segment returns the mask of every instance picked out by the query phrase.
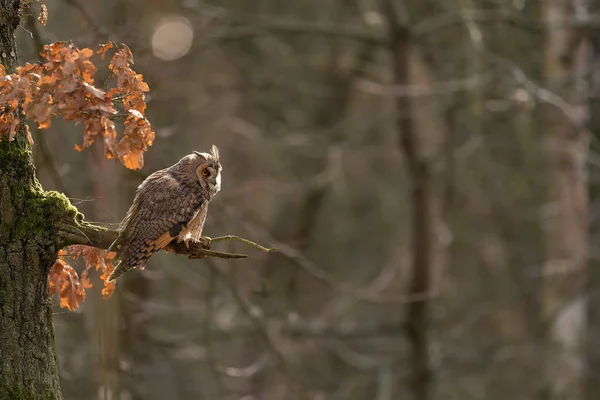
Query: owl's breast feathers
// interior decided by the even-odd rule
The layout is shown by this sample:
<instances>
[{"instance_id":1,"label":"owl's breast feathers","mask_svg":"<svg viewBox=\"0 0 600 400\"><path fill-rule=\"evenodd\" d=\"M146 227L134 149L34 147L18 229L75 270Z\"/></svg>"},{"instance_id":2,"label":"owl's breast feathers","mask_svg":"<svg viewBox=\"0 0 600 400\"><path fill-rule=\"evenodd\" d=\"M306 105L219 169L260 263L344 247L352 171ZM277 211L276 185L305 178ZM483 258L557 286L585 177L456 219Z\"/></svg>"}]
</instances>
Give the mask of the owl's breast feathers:
<instances>
[{"instance_id":1,"label":"owl's breast feathers","mask_svg":"<svg viewBox=\"0 0 600 400\"><path fill-rule=\"evenodd\" d=\"M113 280L128 270L134 268L143 269L152 255L165 247L173 240L177 238L178 242L200 239L208 206L208 202L199 190L189 186L180 184L172 175L163 170L151 175L139 187L132 205L124 219L118 237L108 250L117 252L115 259L120 262L108 279Z\"/></svg>"}]
</instances>

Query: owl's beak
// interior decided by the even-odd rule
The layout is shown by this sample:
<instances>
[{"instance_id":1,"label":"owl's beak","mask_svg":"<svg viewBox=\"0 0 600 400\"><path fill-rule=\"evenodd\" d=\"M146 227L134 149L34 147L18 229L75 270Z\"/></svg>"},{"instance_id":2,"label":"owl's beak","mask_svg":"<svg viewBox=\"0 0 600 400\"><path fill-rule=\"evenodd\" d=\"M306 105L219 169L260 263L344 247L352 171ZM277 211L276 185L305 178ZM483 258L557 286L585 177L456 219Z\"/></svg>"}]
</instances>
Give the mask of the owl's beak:
<instances>
[{"instance_id":1,"label":"owl's beak","mask_svg":"<svg viewBox=\"0 0 600 400\"><path fill-rule=\"evenodd\" d=\"M219 174L213 179L212 180L213 187L218 191L221 189L221 175Z\"/></svg>"}]
</instances>

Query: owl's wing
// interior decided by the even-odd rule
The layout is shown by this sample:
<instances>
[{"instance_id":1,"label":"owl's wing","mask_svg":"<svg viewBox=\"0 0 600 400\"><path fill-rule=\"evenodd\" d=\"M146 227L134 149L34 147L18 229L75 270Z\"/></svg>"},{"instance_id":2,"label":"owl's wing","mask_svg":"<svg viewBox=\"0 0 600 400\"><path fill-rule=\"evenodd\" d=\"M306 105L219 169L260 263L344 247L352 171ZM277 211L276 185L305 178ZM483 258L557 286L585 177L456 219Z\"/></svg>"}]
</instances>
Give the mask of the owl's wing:
<instances>
[{"instance_id":1,"label":"owl's wing","mask_svg":"<svg viewBox=\"0 0 600 400\"><path fill-rule=\"evenodd\" d=\"M116 259L121 262L111 275L110 280L114 279L131 268L144 268L149 258L156 252L168 245L186 226L200 206L203 200L190 191L184 189L170 174L163 174L156 177L149 177L139 188L132 205L124 220L118 237L109 249L117 253Z\"/></svg>"}]
</instances>

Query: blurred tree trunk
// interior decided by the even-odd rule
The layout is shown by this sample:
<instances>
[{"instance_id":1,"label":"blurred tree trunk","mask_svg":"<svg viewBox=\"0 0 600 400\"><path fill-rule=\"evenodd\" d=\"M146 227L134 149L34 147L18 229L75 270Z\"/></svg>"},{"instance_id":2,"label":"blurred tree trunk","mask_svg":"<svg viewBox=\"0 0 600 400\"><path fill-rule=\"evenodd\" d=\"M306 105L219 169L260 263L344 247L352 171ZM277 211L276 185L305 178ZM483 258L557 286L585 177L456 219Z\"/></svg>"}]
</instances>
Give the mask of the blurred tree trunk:
<instances>
[{"instance_id":1,"label":"blurred tree trunk","mask_svg":"<svg viewBox=\"0 0 600 400\"><path fill-rule=\"evenodd\" d=\"M119 340L121 358L125 367L122 371L123 389L128 393L132 400L143 400L148 399L148 386L152 387L152 375L149 371L153 364L153 355L159 343L153 341L148 331L149 318L148 317L147 302L151 292L151 282L143 273L136 273L126 277L122 283L122 294L120 298L120 317L124 321ZM135 189L135 185L128 185L132 190L120 192L119 207L123 216L132 202ZM119 176L122 182L139 181L139 177L133 171L125 170Z\"/></svg>"},{"instance_id":2,"label":"blurred tree trunk","mask_svg":"<svg viewBox=\"0 0 600 400\"><path fill-rule=\"evenodd\" d=\"M94 354L97 358L94 363L95 377L101 399L106 400L120 397L126 389L122 381L121 366L121 358L125 353L120 345L121 327L121 320L132 321L127 314L123 315L121 306L122 298L121 293L108 299L103 298L100 285L96 285L89 293L88 301L91 312L86 312L85 317L90 328L90 336L96 345ZM94 202L94 208L88 213L91 220L102 221L108 221L124 214L118 214L117 196L122 192L118 190L119 175L115 169L115 165L107 160L104 154L104 145L100 142L94 143L92 152L88 160L88 180L91 184ZM128 16L126 5L122 2L113 0L108 8L106 2L92 2L85 7L96 15L102 15L103 26L111 32L120 32L125 24ZM96 79L100 82L106 81L108 71L100 71ZM129 43L128 38L119 36L119 41L123 43Z\"/></svg>"},{"instance_id":3,"label":"blurred tree trunk","mask_svg":"<svg viewBox=\"0 0 600 400\"><path fill-rule=\"evenodd\" d=\"M548 378L547 398L577 399L581 397L582 383L582 353L583 325L574 321L582 321L585 310L585 300L580 297L584 290L588 242L588 208L585 166L587 155L587 137L580 127L582 115L574 113L584 109L581 83L582 69L586 66L585 49L582 45L582 32L553 25L577 18L586 12L584 2L576 0L547 0L544 9L545 20L548 24L545 52L545 70L546 86L569 104L577 107L566 106L562 109L547 105L545 133L548 154L549 204L547 211L547 259L544 280L544 315L551 327L548 338Z\"/></svg>"},{"instance_id":4,"label":"blurred tree trunk","mask_svg":"<svg viewBox=\"0 0 600 400\"><path fill-rule=\"evenodd\" d=\"M35 174L24 125L20 125L14 142L8 142L4 136L0 142L0 336L0 399L20 398L27 399L62 399L57 368L52 321L52 305L49 294L47 275L56 258L58 249L53 238L53 230L39 219L45 206L39 195L40 189ZM1 0L0 5L0 54L3 54L2 63L8 72L14 72L17 64L17 51L15 41L15 31L20 22L20 2L16 0Z\"/></svg>"},{"instance_id":5,"label":"blurred tree trunk","mask_svg":"<svg viewBox=\"0 0 600 400\"><path fill-rule=\"evenodd\" d=\"M429 400L432 396L432 374L429 355L430 305L427 296L430 290L430 279L432 259L432 220L431 175L429 163L423 153L420 145L421 140L417 134L413 120L411 101L410 96L397 96L397 126L400 145L404 155L412 188L411 204L412 210L411 233L412 237L411 252L412 256L411 279L409 293L418 297L407 304L406 326L407 336L411 346L410 377L410 388L414 400ZM394 84L400 86L410 85L411 35L405 21L400 20L392 0L384 0L382 10L388 21L388 27Z\"/></svg>"},{"instance_id":6,"label":"blurred tree trunk","mask_svg":"<svg viewBox=\"0 0 600 400\"><path fill-rule=\"evenodd\" d=\"M90 334L95 344L95 354L98 358L94 364L96 371L96 382L100 385L98 389L102 400L107 400L117 397L120 392L120 370L119 361L120 357L119 340L120 331L119 329L121 317L118 296L113 296L109 299L104 299L101 293L102 285L95 285L88 298L90 308L86 314L91 330ZM116 209L112 206L113 202L110 194L116 192L115 171L110 171L114 165L109 165L104 155L103 144L99 142L93 144L93 153L90 158L89 179L92 184L92 191L95 202L95 207L89 215L91 219L100 221L107 220L111 209Z\"/></svg>"},{"instance_id":7,"label":"blurred tree trunk","mask_svg":"<svg viewBox=\"0 0 600 400\"><path fill-rule=\"evenodd\" d=\"M588 262L588 274L587 289L588 297L586 347L586 365L585 400L597 400L600 396L600 264L597 257L600 240L600 220L599 215L600 182L598 178L598 172L594 166L590 165L590 175L588 185L588 197L591 201L589 249L591 256ZM591 77L589 111L590 118L589 126L592 136L592 152L597 155L600 149L600 31L593 30L590 39L592 49L591 60ZM600 0L590 0L590 12L597 13L600 9Z\"/></svg>"},{"instance_id":8,"label":"blurred tree trunk","mask_svg":"<svg viewBox=\"0 0 600 400\"><path fill-rule=\"evenodd\" d=\"M377 49L372 43L366 42L357 44L350 54L345 53L347 43L326 37L317 47L312 43L309 50L304 39L291 37L285 42L302 52L318 56L319 62L323 64L317 72L310 70L310 78L316 81L324 95L313 94L312 104L304 109L306 126L318 128L311 139L320 145L311 149L312 158L308 164L306 158L296 159L291 167L293 175L304 182L297 198L283 203L277 211L269 230L270 234L302 253L306 253L314 245L315 235L319 228L320 218L331 194L331 182L319 175L331 168L331 150L342 147L348 139L348 132L339 128L351 106L351 88L356 79L363 74ZM267 259L262 268L262 280L268 282L269 302L268 309L288 309L298 311L302 314L314 312L312 302L308 302L302 288L304 270L296 268L284 268L285 264L291 262L285 257L276 255ZM342 0L335 0L323 4L319 18L326 19L332 23L342 25L351 19L354 8ZM295 8L292 3L286 4L276 1L269 1L269 6L263 3L263 8L274 15L293 15ZM253 381L253 395L260 397L269 393L269 382L258 375ZM322 352L317 356L322 365L345 366L330 352ZM323 299L330 295L329 288L324 291L314 289L313 298ZM281 109L279 105L273 104L271 119L275 120Z\"/></svg>"},{"instance_id":9,"label":"blurred tree trunk","mask_svg":"<svg viewBox=\"0 0 600 400\"><path fill-rule=\"evenodd\" d=\"M120 365L113 365L120 370L119 381L121 396L127 396L133 400L160 398L162 393L156 390L158 383L154 377L154 355L158 350L160 344L152 340L148 331L149 318L148 317L147 302L151 292L151 283L145 274L139 272L125 277L120 284L117 298L110 310L119 317L109 333L119 336L113 338L119 345L112 350L119 354L115 361ZM155 18L163 13L171 12L174 6L173 1L134 1L128 2L116 1L113 8L106 9L100 1L97 5L106 10L106 18L114 32L122 32L119 38L121 42L127 43L138 58L149 51L145 41L149 33L146 21ZM112 216L117 216L117 220L123 217L132 203L136 188L144 179L138 172L121 168L117 174L113 174L116 180L111 186L115 189L117 181L122 190L116 191L111 204ZM150 70L144 72L145 78L148 82L157 81ZM153 124L160 122L155 104L149 111L155 113ZM151 85L152 89L160 93L159 82Z\"/></svg>"}]
</instances>

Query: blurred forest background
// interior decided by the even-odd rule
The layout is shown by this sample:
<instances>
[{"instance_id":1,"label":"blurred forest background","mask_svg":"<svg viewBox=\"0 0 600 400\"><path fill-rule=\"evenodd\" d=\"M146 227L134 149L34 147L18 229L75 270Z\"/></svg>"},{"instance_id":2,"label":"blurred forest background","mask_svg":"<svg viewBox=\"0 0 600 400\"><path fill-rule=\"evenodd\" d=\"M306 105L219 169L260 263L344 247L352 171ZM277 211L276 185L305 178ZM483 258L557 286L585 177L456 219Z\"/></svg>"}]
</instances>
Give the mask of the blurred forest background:
<instances>
[{"instance_id":1,"label":"blurred forest background","mask_svg":"<svg viewBox=\"0 0 600 400\"><path fill-rule=\"evenodd\" d=\"M150 85L147 116L158 135L141 171L131 172L113 160L104 160L100 142L80 154L71 148L81 140L81 127L55 120L49 132L34 132L34 158L43 187L65 192L89 219L117 224L130 205L137 185L151 172L169 166L193 150L206 151L214 143L221 149L224 187L211 205L205 235L238 234L279 250L270 255L235 245L222 246L225 251L249 251L249 260L191 260L165 252L154 256L146 270L127 272L110 300L103 300L97 283L80 311L70 312L55 306L54 322L65 399L313 399L318 400L467 399L600 399L600 271L599 266L600 124L600 0L365 0L86 0L48 0L48 26L37 24L40 3L32 2L19 34L21 62L36 62L41 44L70 39L81 48L113 40L130 45L136 68Z\"/></svg>"}]
</instances>

